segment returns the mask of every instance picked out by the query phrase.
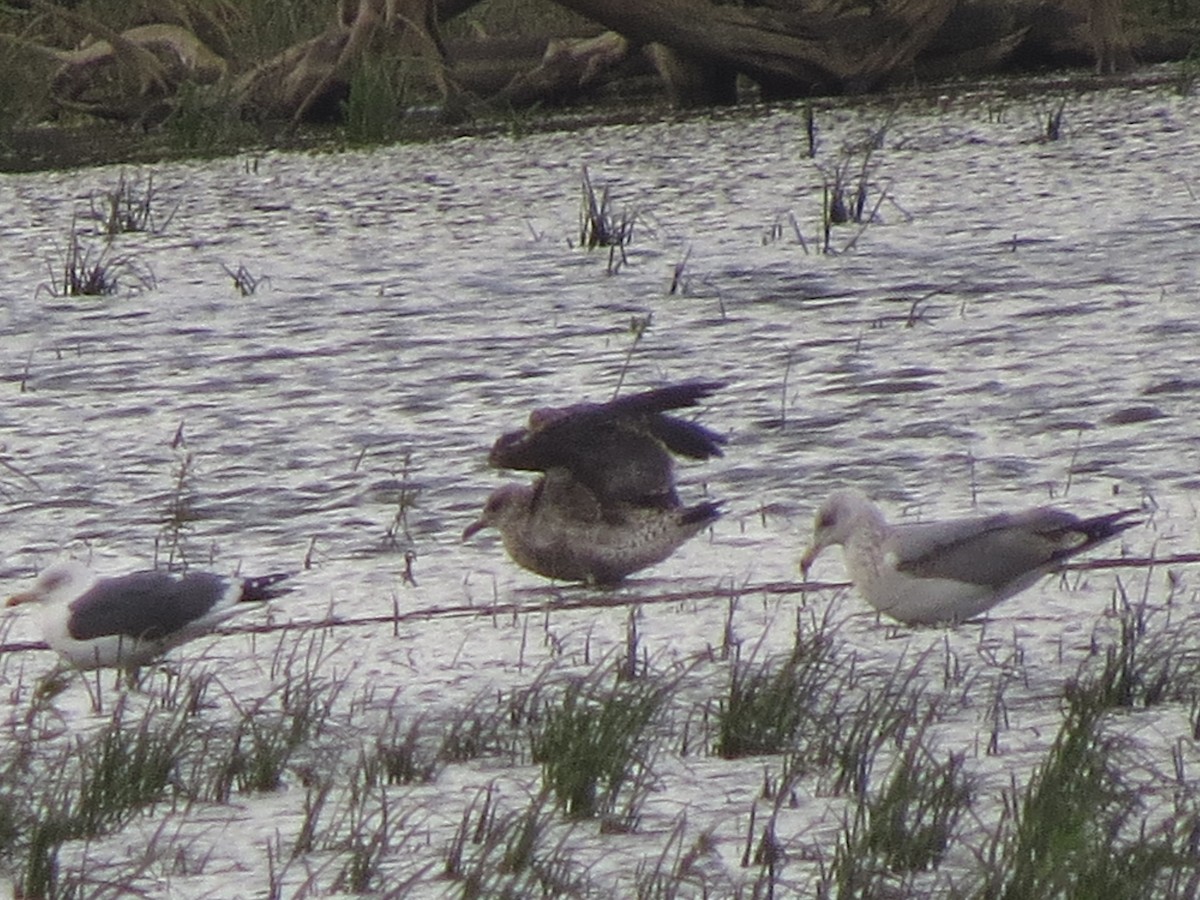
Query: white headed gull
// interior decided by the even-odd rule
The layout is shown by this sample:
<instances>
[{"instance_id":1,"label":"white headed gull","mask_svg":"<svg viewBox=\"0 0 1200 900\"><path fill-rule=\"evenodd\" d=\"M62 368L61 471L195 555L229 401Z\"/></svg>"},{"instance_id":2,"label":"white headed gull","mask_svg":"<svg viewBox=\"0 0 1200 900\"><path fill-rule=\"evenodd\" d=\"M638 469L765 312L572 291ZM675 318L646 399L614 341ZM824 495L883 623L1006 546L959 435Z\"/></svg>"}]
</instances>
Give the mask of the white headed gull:
<instances>
[{"instance_id":1,"label":"white headed gull","mask_svg":"<svg viewBox=\"0 0 1200 900\"><path fill-rule=\"evenodd\" d=\"M709 501L685 507L677 496L672 453L700 460L720 455L725 438L694 422L666 414L669 410L693 406L721 387L721 383L695 381L626 396L606 403L581 403L566 407L535 410L527 427L501 436L490 451L489 462L494 467L543 472L532 484L507 484L492 492L479 519L464 530L464 540L486 527L497 527L510 557L523 567L553 579L613 585L631 573L661 561L720 516L719 504Z\"/></svg>"},{"instance_id":2,"label":"white headed gull","mask_svg":"<svg viewBox=\"0 0 1200 900\"><path fill-rule=\"evenodd\" d=\"M172 574L153 570L114 577L98 577L79 562L67 561L51 565L39 575L31 589L8 598L7 606L38 603L44 637L49 646L74 666L83 669L106 667L132 668L150 662L170 648L211 631L218 623L244 609L242 603L267 600L289 590L274 586L288 575L282 573L247 579L206 573Z\"/></svg>"},{"instance_id":3,"label":"white headed gull","mask_svg":"<svg viewBox=\"0 0 1200 900\"><path fill-rule=\"evenodd\" d=\"M830 495L817 512L812 546L802 556L801 567L806 577L813 562L828 545L841 544L850 579L873 608L907 624L957 623L977 615L1026 588L1070 558L1138 523L1122 520L1138 511L1130 509L1085 519L1064 511L1045 507L1014 513L936 522L888 525L880 509L859 490L839 490Z\"/></svg>"}]
</instances>

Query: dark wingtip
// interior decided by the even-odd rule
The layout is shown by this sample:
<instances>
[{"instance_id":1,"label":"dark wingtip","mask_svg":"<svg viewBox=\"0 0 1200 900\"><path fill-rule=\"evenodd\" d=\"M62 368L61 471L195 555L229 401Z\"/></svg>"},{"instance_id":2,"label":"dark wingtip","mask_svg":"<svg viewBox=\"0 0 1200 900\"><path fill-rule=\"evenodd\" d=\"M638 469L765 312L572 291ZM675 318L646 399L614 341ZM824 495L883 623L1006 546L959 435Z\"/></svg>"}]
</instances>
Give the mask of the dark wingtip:
<instances>
[{"instance_id":1,"label":"dark wingtip","mask_svg":"<svg viewBox=\"0 0 1200 900\"><path fill-rule=\"evenodd\" d=\"M1133 508L1095 517L1084 521L1081 529L1092 542L1098 542L1114 536L1128 529L1143 523L1143 519L1129 520L1128 517L1139 514L1142 510Z\"/></svg>"},{"instance_id":2,"label":"dark wingtip","mask_svg":"<svg viewBox=\"0 0 1200 900\"><path fill-rule=\"evenodd\" d=\"M668 449L677 454L699 460L723 456L722 444L727 443L727 437L698 423L667 416L661 416L658 421L651 423L648 430L658 438Z\"/></svg>"},{"instance_id":3,"label":"dark wingtip","mask_svg":"<svg viewBox=\"0 0 1200 900\"><path fill-rule=\"evenodd\" d=\"M694 406L726 386L726 381L691 380L620 397L609 405L616 408L627 408L631 411L663 411Z\"/></svg>"},{"instance_id":4,"label":"dark wingtip","mask_svg":"<svg viewBox=\"0 0 1200 900\"><path fill-rule=\"evenodd\" d=\"M722 514L722 501L705 501L683 509L679 520L682 525L705 525L716 521Z\"/></svg>"},{"instance_id":5,"label":"dark wingtip","mask_svg":"<svg viewBox=\"0 0 1200 900\"><path fill-rule=\"evenodd\" d=\"M698 380L684 381L675 386L683 394L692 398L691 405L714 394L728 386L728 382L719 380Z\"/></svg>"},{"instance_id":6,"label":"dark wingtip","mask_svg":"<svg viewBox=\"0 0 1200 900\"><path fill-rule=\"evenodd\" d=\"M275 573L266 575L243 579L241 601L248 602L265 601L285 594L294 589L290 586L277 587L278 583L290 577L292 573Z\"/></svg>"},{"instance_id":7,"label":"dark wingtip","mask_svg":"<svg viewBox=\"0 0 1200 900\"><path fill-rule=\"evenodd\" d=\"M722 456L726 437L697 423L665 414L670 410L696 406L703 399L727 385L724 381L692 380L620 397L607 403L580 403L565 407L534 410L529 427L505 433L495 440L487 458L490 467L542 471L588 451L586 447L576 447L593 429L614 427L614 423L628 422L630 427L649 433L674 453L699 460Z\"/></svg>"}]
</instances>

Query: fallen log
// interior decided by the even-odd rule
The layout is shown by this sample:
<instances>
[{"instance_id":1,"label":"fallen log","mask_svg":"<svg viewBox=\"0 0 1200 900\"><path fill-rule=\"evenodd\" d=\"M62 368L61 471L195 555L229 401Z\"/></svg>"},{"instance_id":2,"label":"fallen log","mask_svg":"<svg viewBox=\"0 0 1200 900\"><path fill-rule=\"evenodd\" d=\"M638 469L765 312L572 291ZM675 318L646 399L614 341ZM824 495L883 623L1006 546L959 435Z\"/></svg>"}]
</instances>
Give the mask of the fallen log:
<instances>
[{"instance_id":1,"label":"fallen log","mask_svg":"<svg viewBox=\"0 0 1200 900\"><path fill-rule=\"evenodd\" d=\"M51 96L58 105L99 117L120 120L137 120L174 96L185 81L203 84L213 84L225 75L228 65L189 31L179 26L149 23L90 43L77 50L55 52L61 64L51 80Z\"/></svg>"},{"instance_id":2,"label":"fallen log","mask_svg":"<svg viewBox=\"0 0 1200 900\"><path fill-rule=\"evenodd\" d=\"M792 97L818 93L838 93L870 90L896 71L908 67L941 26L958 0L895 0L868 10L865 6L844 12L822 10L814 4L788 4L783 8L714 5L703 0L659 0L653 4L637 0L555 0L563 6L595 20L638 44L659 43L704 64L742 73L758 83L765 97Z\"/></svg>"},{"instance_id":3,"label":"fallen log","mask_svg":"<svg viewBox=\"0 0 1200 900\"><path fill-rule=\"evenodd\" d=\"M320 35L289 48L241 77L234 87L235 105L250 119L289 119L295 124L305 120L329 118L340 115L340 105L348 95L353 68L371 54L385 53L404 59L414 73L419 71L448 105L456 92L446 73L445 50L439 35L436 0L340 0L335 20Z\"/></svg>"}]
</instances>

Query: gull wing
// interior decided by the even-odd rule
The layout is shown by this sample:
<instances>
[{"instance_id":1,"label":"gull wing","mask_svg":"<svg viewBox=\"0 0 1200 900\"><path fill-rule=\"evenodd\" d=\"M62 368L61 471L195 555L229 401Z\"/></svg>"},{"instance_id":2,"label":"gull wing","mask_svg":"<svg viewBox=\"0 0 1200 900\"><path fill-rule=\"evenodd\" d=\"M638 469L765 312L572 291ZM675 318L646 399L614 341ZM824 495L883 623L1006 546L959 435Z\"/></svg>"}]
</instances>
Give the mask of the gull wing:
<instances>
[{"instance_id":1,"label":"gull wing","mask_svg":"<svg viewBox=\"0 0 1200 900\"><path fill-rule=\"evenodd\" d=\"M566 407L537 410L531 415L529 427L505 434L495 442L488 459L494 467L547 472L555 468L568 470L573 478L590 489L602 504L620 502L669 507L678 506L671 452L701 460L720 454L725 438L699 424L664 414L666 410L695 405L722 385L715 382L689 382L631 395L604 404L582 403Z\"/></svg>"},{"instance_id":2,"label":"gull wing","mask_svg":"<svg viewBox=\"0 0 1200 900\"><path fill-rule=\"evenodd\" d=\"M1123 520L1136 510L1127 510L1083 520L1065 511L1049 508L1038 508L1019 513L925 524L893 526L889 549L895 554L897 570L914 577L952 580L999 589L1012 582L1035 573L1044 572L1137 523Z\"/></svg>"},{"instance_id":3,"label":"gull wing","mask_svg":"<svg viewBox=\"0 0 1200 900\"><path fill-rule=\"evenodd\" d=\"M72 638L83 641L113 635L142 639L158 639L178 631L209 614L230 589L230 580L214 574L200 573L178 577L162 572L150 571L101 580L70 604L69 630Z\"/></svg>"}]
</instances>

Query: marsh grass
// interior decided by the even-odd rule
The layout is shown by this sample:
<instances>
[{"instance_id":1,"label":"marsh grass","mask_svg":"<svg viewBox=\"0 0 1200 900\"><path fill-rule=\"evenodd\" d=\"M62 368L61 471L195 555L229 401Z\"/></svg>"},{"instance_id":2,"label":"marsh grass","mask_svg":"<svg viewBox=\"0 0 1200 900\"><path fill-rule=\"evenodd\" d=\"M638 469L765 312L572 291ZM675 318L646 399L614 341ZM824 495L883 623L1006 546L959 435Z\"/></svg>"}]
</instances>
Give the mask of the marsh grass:
<instances>
[{"instance_id":1,"label":"marsh grass","mask_svg":"<svg viewBox=\"0 0 1200 900\"><path fill-rule=\"evenodd\" d=\"M861 140L843 147L834 163L814 162L822 180L822 231L821 252L828 254L849 252L869 226L877 220L879 209L890 197L888 189L876 187L874 175L878 165L874 155L883 147L887 133L895 117L894 110L884 122L872 130ZM859 228L841 248L835 248L833 240L834 227L855 223ZM870 203L873 192L875 201Z\"/></svg>"},{"instance_id":2,"label":"marsh grass","mask_svg":"<svg viewBox=\"0 0 1200 900\"><path fill-rule=\"evenodd\" d=\"M537 674L529 685L508 693L484 691L438 726L441 736L435 758L439 764L462 763L485 758L505 760L513 764L525 763L529 756L529 734L538 727L542 719L543 700L549 690L554 671L553 667L546 667Z\"/></svg>"},{"instance_id":3,"label":"marsh grass","mask_svg":"<svg viewBox=\"0 0 1200 900\"><path fill-rule=\"evenodd\" d=\"M4 793L4 821L19 825L19 833L11 837L9 849L24 860L19 865L20 897L64 896L65 885L60 881L59 850L65 842L90 839L120 828L139 812L169 798L180 789L176 775L181 759L191 752L193 739L186 715L178 714L133 716L123 697L115 706L107 722L92 734L79 736L61 746L59 755L34 759L35 771L10 772L26 783L36 785L36 791Z\"/></svg>"},{"instance_id":4,"label":"marsh grass","mask_svg":"<svg viewBox=\"0 0 1200 900\"><path fill-rule=\"evenodd\" d=\"M840 898L906 897L916 893L904 875L896 878L869 848L870 825L866 806L860 805L848 812L847 819L843 824L829 864L822 867L821 875L815 890L817 900L832 900Z\"/></svg>"},{"instance_id":5,"label":"marsh grass","mask_svg":"<svg viewBox=\"0 0 1200 900\"><path fill-rule=\"evenodd\" d=\"M411 547L414 543L408 520L409 513L416 505L420 489L412 478L412 468L413 460L411 448L405 448L400 471L395 476L398 486L395 511L391 522L385 532L385 541L388 546L394 548L400 547L402 536L404 545Z\"/></svg>"},{"instance_id":6,"label":"marsh grass","mask_svg":"<svg viewBox=\"0 0 1200 900\"><path fill-rule=\"evenodd\" d=\"M117 703L110 721L95 737L77 740L74 756L80 764L78 803L70 811L71 833L77 836L96 835L112 829L126 820L132 811L162 799L171 785L179 759L187 753L190 740L187 717L179 714L167 716L161 723L155 715L144 716L133 723L126 722L126 707L123 699Z\"/></svg>"},{"instance_id":7,"label":"marsh grass","mask_svg":"<svg viewBox=\"0 0 1200 900\"><path fill-rule=\"evenodd\" d=\"M1054 142L1060 140L1064 135L1064 120L1067 98L1062 98L1058 104L1045 113L1045 122L1042 134L1042 139L1047 142Z\"/></svg>"},{"instance_id":8,"label":"marsh grass","mask_svg":"<svg viewBox=\"0 0 1200 900\"><path fill-rule=\"evenodd\" d=\"M818 146L818 130L814 108L811 103L804 106L805 139L805 155L811 159L816 157Z\"/></svg>"},{"instance_id":9,"label":"marsh grass","mask_svg":"<svg viewBox=\"0 0 1200 900\"><path fill-rule=\"evenodd\" d=\"M242 793L271 792L282 787L298 753L310 753L334 718L335 706L346 681L331 674L317 674L337 652L329 644L326 632L321 631L312 635L307 642L297 641L286 654L281 643L271 666L272 689L266 695L246 701L227 693L226 700L237 716L229 735L216 734L205 756L213 770L204 796L218 802L227 802L234 788Z\"/></svg>"},{"instance_id":10,"label":"marsh grass","mask_svg":"<svg viewBox=\"0 0 1200 900\"><path fill-rule=\"evenodd\" d=\"M153 289L156 283L152 271L130 257L112 253L112 243L106 242L98 249L92 246L85 246L74 218L58 267L48 263L50 280L39 285L38 291L44 290L56 297L107 296L119 293L123 285L133 292Z\"/></svg>"},{"instance_id":11,"label":"marsh grass","mask_svg":"<svg viewBox=\"0 0 1200 900\"><path fill-rule=\"evenodd\" d=\"M422 741L423 721L419 716L407 725L389 716L388 720L383 729L373 740L372 754L364 760L364 776L371 785L377 781L386 785L402 785L433 782L443 763L428 750L428 741Z\"/></svg>"},{"instance_id":12,"label":"marsh grass","mask_svg":"<svg viewBox=\"0 0 1200 900\"><path fill-rule=\"evenodd\" d=\"M781 888L781 878L783 869L786 864L786 851L778 836L776 827L778 808L777 806L763 826L752 853L743 857L743 867L753 865L759 867L752 889L752 896L773 899ZM748 835L748 843L753 841L754 817L751 815L751 829Z\"/></svg>"},{"instance_id":13,"label":"marsh grass","mask_svg":"<svg viewBox=\"0 0 1200 900\"><path fill-rule=\"evenodd\" d=\"M960 753L949 752L943 760L937 759L920 738L910 742L895 764L882 790L859 809L865 809L868 823L863 840L865 848L891 872L922 871L939 865L950 844L960 818L969 807L972 799L970 782L964 772L964 756Z\"/></svg>"},{"instance_id":14,"label":"marsh grass","mask_svg":"<svg viewBox=\"0 0 1200 900\"><path fill-rule=\"evenodd\" d=\"M1200 821L1191 800L1171 811L1159 809L1152 825L1144 792L1132 783L1129 776L1136 768L1135 751L1128 738L1111 733L1111 697L1102 677L1093 682L1094 691L1071 686L1066 693L1064 718L1055 740L1023 790L1014 785L1002 820L993 837L986 861L987 870L976 896L988 900L1015 900L1028 897L1102 897L1120 900L1193 897L1200 881L1197 857Z\"/></svg>"},{"instance_id":15,"label":"marsh grass","mask_svg":"<svg viewBox=\"0 0 1200 900\"><path fill-rule=\"evenodd\" d=\"M643 857L638 863L633 874L634 896L639 900L676 900L683 897L704 896L717 896L702 869L702 860L717 850L710 831L701 832L693 843L685 849L684 839L687 832L688 818L682 813L678 818L658 857Z\"/></svg>"},{"instance_id":16,"label":"marsh grass","mask_svg":"<svg viewBox=\"0 0 1200 900\"><path fill-rule=\"evenodd\" d=\"M1153 612L1144 600L1131 601L1122 590L1119 597L1119 629L1115 641L1097 647L1094 657L1085 663L1077 678L1068 684L1068 700L1081 702L1085 699L1105 707L1128 708L1147 708L1170 702L1186 702L1200 695L1200 648L1196 647L1193 633L1187 622L1177 624L1170 621L1170 610Z\"/></svg>"},{"instance_id":17,"label":"marsh grass","mask_svg":"<svg viewBox=\"0 0 1200 900\"><path fill-rule=\"evenodd\" d=\"M572 897L588 895L588 873L568 855L565 848L572 830L561 829L557 841L552 841L551 834L556 816L554 801L547 789L531 797L524 809L499 811L495 791L489 786L476 797L465 811L458 830L448 849L443 876L459 885L462 900L496 897Z\"/></svg>"},{"instance_id":18,"label":"marsh grass","mask_svg":"<svg viewBox=\"0 0 1200 900\"><path fill-rule=\"evenodd\" d=\"M862 800L848 810L831 861L823 867L816 891L818 897L914 896L917 892L914 879L917 873L938 868L957 833L959 821L970 809L974 797L972 784L964 769L965 757L953 751L940 758L928 745L928 729L937 718L931 709L923 723L914 730L901 753L896 755L881 785L862 785Z\"/></svg>"},{"instance_id":19,"label":"marsh grass","mask_svg":"<svg viewBox=\"0 0 1200 900\"><path fill-rule=\"evenodd\" d=\"M720 758L731 759L752 755L781 753L793 748L800 732L807 727L818 728L825 719L826 708L821 692L825 686L826 664L818 657L805 660L790 656L783 660L735 662L732 667L727 695L717 709L717 733L714 751Z\"/></svg>"},{"instance_id":20,"label":"marsh grass","mask_svg":"<svg viewBox=\"0 0 1200 900\"><path fill-rule=\"evenodd\" d=\"M176 150L202 154L260 144L264 134L252 123L240 118L230 84L202 85L184 81L179 87L169 114L162 124L162 131L168 144ZM278 6L291 6L291 4L274 4Z\"/></svg>"},{"instance_id":21,"label":"marsh grass","mask_svg":"<svg viewBox=\"0 0 1200 900\"><path fill-rule=\"evenodd\" d=\"M335 875L331 887L334 892L366 893L379 881L383 859L390 853L397 830L401 827L386 785L378 776L378 760L364 751L353 769L348 788L342 794L344 802L332 824L330 836L326 838L325 848L338 851L342 854L342 863Z\"/></svg>"},{"instance_id":22,"label":"marsh grass","mask_svg":"<svg viewBox=\"0 0 1200 900\"><path fill-rule=\"evenodd\" d=\"M508 716L495 695L490 694L480 697L464 708L446 724L437 755L438 759L446 763L461 763L484 757L510 755L514 752L513 731Z\"/></svg>"},{"instance_id":23,"label":"marsh grass","mask_svg":"<svg viewBox=\"0 0 1200 900\"><path fill-rule=\"evenodd\" d=\"M607 684L608 674L603 667L587 678L569 680L560 690L548 690L539 700L539 716L530 733L532 761L542 766L543 781L569 819L602 818L605 827L627 831L636 827L639 809L651 780L651 759L654 745L650 731L674 686L669 682L647 676L632 680L616 677L616 684Z\"/></svg>"},{"instance_id":24,"label":"marsh grass","mask_svg":"<svg viewBox=\"0 0 1200 900\"><path fill-rule=\"evenodd\" d=\"M98 222L102 233L110 239L120 234L145 232L160 233L166 229L178 208L178 203L168 212L162 221L156 221L156 206L160 205L160 198L155 192L152 173L147 177L144 189L127 179L123 171L115 188L90 196L91 218Z\"/></svg>"},{"instance_id":25,"label":"marsh grass","mask_svg":"<svg viewBox=\"0 0 1200 900\"><path fill-rule=\"evenodd\" d=\"M613 394L614 399L618 396L631 363L633 356L653 321L653 313L648 313L643 316L631 316L629 324L629 330L631 341L622 362Z\"/></svg>"},{"instance_id":26,"label":"marsh grass","mask_svg":"<svg viewBox=\"0 0 1200 900\"><path fill-rule=\"evenodd\" d=\"M611 194L606 184L598 194L585 165L582 172L579 243L584 249L609 248L609 256L607 270L610 275L616 274L627 262L626 247L632 242L637 213L628 211L614 212Z\"/></svg>"},{"instance_id":27,"label":"marsh grass","mask_svg":"<svg viewBox=\"0 0 1200 900\"><path fill-rule=\"evenodd\" d=\"M762 245L775 244L783 239L790 229L796 243L800 245L805 254L809 253L808 243L804 237L799 221L791 210L778 214L764 232L762 238ZM825 242L828 243L828 235Z\"/></svg>"},{"instance_id":28,"label":"marsh grass","mask_svg":"<svg viewBox=\"0 0 1200 900\"><path fill-rule=\"evenodd\" d=\"M1028 703L1038 705L1035 722L1051 715L1019 641L982 637L977 648L956 633L906 651L906 634L890 634L895 648L879 658L850 651L830 613L798 612L790 651L766 655L761 642L742 656L738 597L730 597L724 655L715 649L663 674L646 654L647 629L631 610L623 635L596 662L588 650L555 648L548 663L514 688L484 689L467 705L418 710L405 703L406 691L379 698L374 688L348 698L346 645L325 628L305 640L286 633L250 696L236 695L207 669L151 682L150 689L121 692L106 719L70 732L53 698L34 698L26 685L12 688L30 709L5 724L11 751L0 759L0 855L28 896L103 896L111 884L152 895L164 872L196 871L205 856L173 864L171 843L194 843L192 804L230 803L238 792L278 791L268 802L290 810L270 846L265 896L303 896L325 891L403 896L411 885L454 897L635 896L639 898L969 896L978 900L1040 896L1193 898L1200 887L1194 756L1186 735L1160 760L1139 747L1139 733L1196 713L1194 620L1186 609L1150 609L1124 600L1119 617L1098 625L1090 660L1062 693L1060 732L1039 762L996 760L985 736L1005 728L1011 707L1021 728ZM739 806L737 834L705 820L689 832L690 809L663 817L659 799L670 801L683 769L762 772L762 790L752 801L749 827ZM137 815L161 816L164 847L111 862L112 843ZM746 751L775 755L765 761L721 761L732 725L751 738ZM975 648L996 691L975 692L969 657ZM613 855L644 847L612 888ZM683 761L689 742L709 749L715 758ZM710 789L683 771L684 791ZM743 851L741 867L722 858ZM1141 729L1132 716L1156 717Z\"/></svg>"},{"instance_id":29,"label":"marsh grass","mask_svg":"<svg viewBox=\"0 0 1200 900\"><path fill-rule=\"evenodd\" d=\"M1119 777L1108 761L1114 748L1100 732L1099 706L1077 706L1070 710L1050 751L1023 793L1015 817L1015 827L1002 856L1003 874L995 892L988 890L985 895L1005 898L1079 895L1071 889L1095 862L1097 851L1109 854L1111 816L1121 804ZM1092 892L1082 896L1100 896Z\"/></svg>"},{"instance_id":30,"label":"marsh grass","mask_svg":"<svg viewBox=\"0 0 1200 900\"><path fill-rule=\"evenodd\" d=\"M1187 57L1177 63L1174 82L1174 89L1179 96L1184 98L1192 96L1195 92L1197 83L1200 82L1200 47L1193 46L1192 50Z\"/></svg>"},{"instance_id":31,"label":"marsh grass","mask_svg":"<svg viewBox=\"0 0 1200 900\"><path fill-rule=\"evenodd\" d=\"M255 276L246 268L244 264L240 264L236 270L232 270L222 263L222 268L232 281L234 289L243 297L254 295L262 284L270 284L270 276Z\"/></svg>"},{"instance_id":32,"label":"marsh grass","mask_svg":"<svg viewBox=\"0 0 1200 900\"><path fill-rule=\"evenodd\" d=\"M410 92L408 67L370 56L364 58L355 66L350 78L348 98L342 104L343 128L347 141L352 145L365 145L382 143L395 138L400 132Z\"/></svg>"},{"instance_id":33,"label":"marsh grass","mask_svg":"<svg viewBox=\"0 0 1200 900\"><path fill-rule=\"evenodd\" d=\"M815 734L825 727L831 714L830 701L838 694L837 675L839 668L836 644L829 621L819 622L807 630L798 617L793 649L785 658L756 662L752 656L747 660L735 659L731 665L728 691L716 709L716 735L713 750L721 758L734 759L750 755L781 753L795 749L802 733Z\"/></svg>"},{"instance_id":34,"label":"marsh grass","mask_svg":"<svg viewBox=\"0 0 1200 900\"><path fill-rule=\"evenodd\" d=\"M924 656L914 664L902 657L888 676L861 688L845 691L824 728L812 740L788 761L793 771L804 771L815 765L829 770L827 789L836 795L848 791L858 796L865 796L877 753L887 744L903 742L908 731L936 714L927 704L925 693L927 681L923 671Z\"/></svg>"},{"instance_id":35,"label":"marsh grass","mask_svg":"<svg viewBox=\"0 0 1200 900\"><path fill-rule=\"evenodd\" d=\"M188 448L184 436L184 424L180 423L170 444L175 460L171 487L167 495L159 532L155 539L154 566L162 566L171 571L187 566L185 540L193 522L198 518L194 511L194 456Z\"/></svg>"},{"instance_id":36,"label":"marsh grass","mask_svg":"<svg viewBox=\"0 0 1200 900\"><path fill-rule=\"evenodd\" d=\"M229 799L229 785L235 786L242 793L275 791L283 786L285 773L303 734L296 720L270 710L264 705L254 704L243 710L223 767L223 778L218 782L222 787L213 797L221 802Z\"/></svg>"}]
</instances>

